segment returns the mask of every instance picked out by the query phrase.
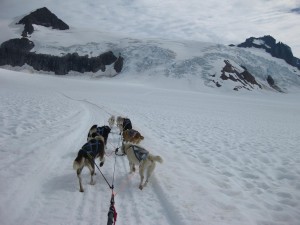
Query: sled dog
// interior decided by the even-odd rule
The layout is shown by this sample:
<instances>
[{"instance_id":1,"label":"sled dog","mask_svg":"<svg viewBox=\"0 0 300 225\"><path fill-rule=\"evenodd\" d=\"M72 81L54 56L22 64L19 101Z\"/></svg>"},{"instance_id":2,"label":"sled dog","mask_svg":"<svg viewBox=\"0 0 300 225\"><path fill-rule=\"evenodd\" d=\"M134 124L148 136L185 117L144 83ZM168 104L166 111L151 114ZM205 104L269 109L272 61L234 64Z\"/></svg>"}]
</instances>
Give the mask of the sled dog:
<instances>
[{"instance_id":1,"label":"sled dog","mask_svg":"<svg viewBox=\"0 0 300 225\"><path fill-rule=\"evenodd\" d=\"M130 119L128 118L126 118L119 116L117 118L117 127L119 128L120 132L120 134L126 130L131 129L132 129L132 124Z\"/></svg>"},{"instance_id":2,"label":"sled dog","mask_svg":"<svg viewBox=\"0 0 300 225\"><path fill-rule=\"evenodd\" d=\"M147 184L151 175L155 168L156 164L156 162L162 163L163 159L159 156L155 156L151 154L145 149L140 146L132 144L126 143L122 143L121 152L127 156L129 162L130 172L131 173L135 172L135 165L139 165L139 169L140 179L139 189L142 190ZM144 172L147 171L146 175L146 179L144 183L143 184L144 178Z\"/></svg>"},{"instance_id":3,"label":"sled dog","mask_svg":"<svg viewBox=\"0 0 300 225\"><path fill-rule=\"evenodd\" d=\"M97 125L93 125L90 129L87 136L87 141L90 141L92 139L92 135L95 134L99 134L94 136L99 136L100 134L103 138L104 136L105 146L107 143L108 136L111 130L111 128L110 127L105 125L105 126L98 127Z\"/></svg>"},{"instance_id":4,"label":"sled dog","mask_svg":"<svg viewBox=\"0 0 300 225\"><path fill-rule=\"evenodd\" d=\"M134 144L139 144L143 139L144 141L144 137L136 130L132 129L127 129L129 130L125 130L122 134L123 140L125 142L130 142Z\"/></svg>"},{"instance_id":5,"label":"sled dog","mask_svg":"<svg viewBox=\"0 0 300 225\"><path fill-rule=\"evenodd\" d=\"M84 190L82 185L81 172L85 165L89 168L91 177L90 184L93 185L95 184L93 178L94 173L95 175L95 159L98 158L100 159L100 167L102 167L104 163L105 159L105 142L103 137L101 136L94 136L93 134L93 139L92 139L88 142L82 146L83 147L79 150L78 154L73 163L73 169L76 170L79 181L80 192L84 192Z\"/></svg>"},{"instance_id":6,"label":"sled dog","mask_svg":"<svg viewBox=\"0 0 300 225\"><path fill-rule=\"evenodd\" d=\"M115 121L115 117L113 114L108 120L109 127L112 128L114 125Z\"/></svg>"}]
</instances>

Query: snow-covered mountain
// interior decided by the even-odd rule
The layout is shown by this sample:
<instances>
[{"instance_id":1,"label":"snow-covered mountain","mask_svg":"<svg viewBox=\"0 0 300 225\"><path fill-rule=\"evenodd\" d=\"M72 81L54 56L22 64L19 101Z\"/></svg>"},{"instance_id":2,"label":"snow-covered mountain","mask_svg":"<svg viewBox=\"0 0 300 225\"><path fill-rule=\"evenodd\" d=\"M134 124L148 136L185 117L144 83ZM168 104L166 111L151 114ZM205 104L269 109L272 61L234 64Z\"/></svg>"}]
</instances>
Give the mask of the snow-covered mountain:
<instances>
[{"instance_id":1,"label":"snow-covered mountain","mask_svg":"<svg viewBox=\"0 0 300 225\"><path fill-rule=\"evenodd\" d=\"M15 31L16 36L11 38L18 38L22 35L27 37L34 45L30 52L17 61L20 65L27 64L26 68L32 71L46 72L53 71L57 74L79 74L96 77L107 76L114 76L119 73L119 76L139 76L152 77L163 76L178 79L192 84L192 88L199 89L204 85L214 88L230 90L269 90L283 92L289 92L300 88L300 71L295 67L288 64L282 59L274 58L263 49L251 48L241 48L212 43L206 43L194 41L177 41L157 39L135 39L95 30L86 30L74 28L58 30L45 23L30 23L27 27L33 26L34 31L27 32L24 20L19 19L12 22L12 27ZM45 69L39 64L35 66L34 60L25 60L29 57L34 58L32 55L39 59L46 54L57 57L50 63L46 60L40 60L49 66ZM8 66L7 59L12 57L7 57L4 49L7 43L3 43L0 48L3 52L0 57L2 68L19 69ZM90 69L76 65L88 59L92 60L96 65ZM105 64L101 58L103 53L110 53L110 60ZM122 65L117 72L114 62L122 56ZM68 68L57 64L58 57L63 58L62 65L71 64ZM87 61L87 65L93 64ZM20 24L22 20L25 25Z\"/></svg>"},{"instance_id":2,"label":"snow-covered mountain","mask_svg":"<svg viewBox=\"0 0 300 225\"><path fill-rule=\"evenodd\" d=\"M294 56L292 52L292 49L287 45L281 42L276 43L276 39L269 35L268 35L261 37L257 38L253 37L246 39L246 41L238 45L238 47L242 47L249 48L253 47L258 48L264 49L265 51L269 53L274 57L283 59L289 64L296 67L300 70L300 59Z\"/></svg>"}]
</instances>

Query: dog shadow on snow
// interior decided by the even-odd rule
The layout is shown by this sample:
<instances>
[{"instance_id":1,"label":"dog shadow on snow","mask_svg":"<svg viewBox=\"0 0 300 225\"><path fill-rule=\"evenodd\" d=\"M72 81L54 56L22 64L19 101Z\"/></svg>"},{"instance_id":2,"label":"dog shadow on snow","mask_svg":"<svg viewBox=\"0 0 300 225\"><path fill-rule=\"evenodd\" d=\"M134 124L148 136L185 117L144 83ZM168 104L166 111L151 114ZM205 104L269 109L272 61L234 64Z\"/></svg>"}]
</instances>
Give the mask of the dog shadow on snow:
<instances>
[{"instance_id":1,"label":"dog shadow on snow","mask_svg":"<svg viewBox=\"0 0 300 225\"><path fill-rule=\"evenodd\" d=\"M68 173L64 173L64 174L57 173L57 176L52 177L48 179L48 180L43 186L44 191L51 194L60 191L74 192L78 191L78 179L75 171L71 169ZM65 154L62 158L67 160L69 161L70 159L70 165L72 165L74 158L74 156L75 158L77 153L72 152ZM85 181L83 178L83 182L87 183L89 181ZM87 177L90 175L86 175Z\"/></svg>"},{"instance_id":2,"label":"dog shadow on snow","mask_svg":"<svg viewBox=\"0 0 300 225\"><path fill-rule=\"evenodd\" d=\"M68 174L59 175L50 179L43 185L44 189L44 191L50 194L58 191L77 192L78 192L78 180L76 175L73 171Z\"/></svg>"}]
</instances>

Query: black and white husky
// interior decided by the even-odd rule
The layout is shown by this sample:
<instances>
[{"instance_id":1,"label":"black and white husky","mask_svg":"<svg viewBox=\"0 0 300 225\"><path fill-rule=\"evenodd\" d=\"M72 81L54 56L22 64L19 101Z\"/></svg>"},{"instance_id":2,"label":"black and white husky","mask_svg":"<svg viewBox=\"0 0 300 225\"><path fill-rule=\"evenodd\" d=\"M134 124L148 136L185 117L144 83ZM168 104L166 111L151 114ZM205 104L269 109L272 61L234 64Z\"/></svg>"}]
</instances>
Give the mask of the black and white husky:
<instances>
[{"instance_id":1,"label":"black and white husky","mask_svg":"<svg viewBox=\"0 0 300 225\"><path fill-rule=\"evenodd\" d=\"M100 159L100 167L102 167L105 161L105 142L103 137L101 136L94 136L93 139L92 139L82 146L83 147L79 150L78 154L73 163L73 169L76 170L79 181L80 192L84 192L82 185L81 172L85 165L89 168L91 177L90 184L93 185L95 184L93 180L93 176L95 173L95 159L98 158Z\"/></svg>"},{"instance_id":2,"label":"black and white husky","mask_svg":"<svg viewBox=\"0 0 300 225\"><path fill-rule=\"evenodd\" d=\"M111 131L111 128L110 127L105 125L105 126L98 127L97 125L93 125L90 129L87 136L87 141L90 141L92 138L93 134L95 135L97 134L102 136L103 138L104 136L105 146L107 143L108 136Z\"/></svg>"},{"instance_id":3,"label":"black and white husky","mask_svg":"<svg viewBox=\"0 0 300 225\"><path fill-rule=\"evenodd\" d=\"M122 143L122 145L121 149L122 153L126 155L128 159L130 168L130 173L136 172L135 171L135 165L139 165L139 169L140 179L139 189L141 190L146 186L148 182L150 177L154 170L156 165L156 162L162 163L163 159L159 156L155 156L149 153L149 151L137 145L125 143ZM144 174L145 170L147 170L145 183L143 183L144 179Z\"/></svg>"},{"instance_id":4,"label":"black and white husky","mask_svg":"<svg viewBox=\"0 0 300 225\"><path fill-rule=\"evenodd\" d=\"M117 126L119 129L120 130L120 134L124 131L130 129L132 129L132 124L130 119L128 118L123 117L119 116L118 116L116 121L117 125Z\"/></svg>"}]
</instances>

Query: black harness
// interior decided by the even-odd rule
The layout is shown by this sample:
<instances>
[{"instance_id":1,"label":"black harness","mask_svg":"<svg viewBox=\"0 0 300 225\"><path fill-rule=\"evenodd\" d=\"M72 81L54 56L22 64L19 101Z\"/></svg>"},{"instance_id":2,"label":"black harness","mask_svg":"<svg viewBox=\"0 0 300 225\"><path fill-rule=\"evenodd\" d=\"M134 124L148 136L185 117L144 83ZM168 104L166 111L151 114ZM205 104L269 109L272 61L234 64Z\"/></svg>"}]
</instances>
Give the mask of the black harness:
<instances>
[{"instance_id":1,"label":"black harness","mask_svg":"<svg viewBox=\"0 0 300 225\"><path fill-rule=\"evenodd\" d=\"M139 161L145 160L148 156L149 155L149 151L148 151L145 149L141 147L134 145L131 146L136 157Z\"/></svg>"},{"instance_id":2,"label":"black harness","mask_svg":"<svg viewBox=\"0 0 300 225\"><path fill-rule=\"evenodd\" d=\"M136 158L137 158L140 163L141 161L146 159L148 157L149 153L150 152L145 149L139 146L133 145L132 145L128 148L132 148ZM125 156L126 154L125 149L123 153Z\"/></svg>"},{"instance_id":3,"label":"black harness","mask_svg":"<svg viewBox=\"0 0 300 225\"><path fill-rule=\"evenodd\" d=\"M102 141L99 141L95 139L91 139L90 141L83 145L80 151L84 152L83 153L86 157L88 156L94 158L96 158L100 153L101 145L103 145Z\"/></svg>"},{"instance_id":4,"label":"black harness","mask_svg":"<svg viewBox=\"0 0 300 225\"><path fill-rule=\"evenodd\" d=\"M104 126L100 127L97 127L97 133L104 137L106 134L107 136L107 132L105 132L107 128Z\"/></svg>"}]
</instances>

